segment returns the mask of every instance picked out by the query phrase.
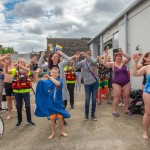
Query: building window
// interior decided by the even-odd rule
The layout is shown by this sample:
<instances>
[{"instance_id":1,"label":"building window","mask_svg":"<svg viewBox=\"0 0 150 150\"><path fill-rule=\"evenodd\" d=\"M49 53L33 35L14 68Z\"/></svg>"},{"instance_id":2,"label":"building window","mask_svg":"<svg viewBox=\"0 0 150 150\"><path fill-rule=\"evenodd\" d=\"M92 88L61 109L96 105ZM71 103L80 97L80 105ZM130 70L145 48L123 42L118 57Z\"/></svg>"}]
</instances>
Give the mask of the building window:
<instances>
[{"instance_id":1,"label":"building window","mask_svg":"<svg viewBox=\"0 0 150 150\"><path fill-rule=\"evenodd\" d=\"M118 35L119 37L119 32L116 32L113 36L113 49L115 49L119 48L119 40Z\"/></svg>"},{"instance_id":2,"label":"building window","mask_svg":"<svg viewBox=\"0 0 150 150\"><path fill-rule=\"evenodd\" d=\"M108 40L108 41L104 43L104 51L109 48L110 49L114 48L113 47L112 39Z\"/></svg>"}]
</instances>

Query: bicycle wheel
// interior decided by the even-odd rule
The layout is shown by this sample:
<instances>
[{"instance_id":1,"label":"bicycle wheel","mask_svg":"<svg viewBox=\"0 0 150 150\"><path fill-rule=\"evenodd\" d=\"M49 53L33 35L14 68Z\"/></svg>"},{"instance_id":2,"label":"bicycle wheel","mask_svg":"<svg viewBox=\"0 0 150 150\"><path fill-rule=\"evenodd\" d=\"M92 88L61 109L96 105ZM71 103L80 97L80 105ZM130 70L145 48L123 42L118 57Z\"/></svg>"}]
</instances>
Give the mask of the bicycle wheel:
<instances>
[{"instance_id":1,"label":"bicycle wheel","mask_svg":"<svg viewBox=\"0 0 150 150\"><path fill-rule=\"evenodd\" d=\"M4 131L4 122L1 116L0 117L0 140L2 138Z\"/></svg>"}]
</instances>

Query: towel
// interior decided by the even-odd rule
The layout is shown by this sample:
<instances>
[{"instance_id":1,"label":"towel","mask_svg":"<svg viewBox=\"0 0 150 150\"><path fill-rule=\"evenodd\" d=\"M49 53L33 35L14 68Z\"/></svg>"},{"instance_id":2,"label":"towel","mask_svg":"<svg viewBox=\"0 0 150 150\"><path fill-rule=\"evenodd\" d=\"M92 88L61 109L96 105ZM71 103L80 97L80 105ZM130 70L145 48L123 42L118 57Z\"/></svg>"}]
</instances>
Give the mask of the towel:
<instances>
[{"instance_id":1,"label":"towel","mask_svg":"<svg viewBox=\"0 0 150 150\"><path fill-rule=\"evenodd\" d=\"M62 91L63 83L61 79L59 78L55 79L60 83L60 85L59 87L54 84L51 80L39 80L39 81L36 87L35 102L36 106L34 114L38 117L48 117L54 114L59 114L63 116L65 118L69 118L70 116L70 114L65 110L63 101L62 96Z\"/></svg>"}]
</instances>

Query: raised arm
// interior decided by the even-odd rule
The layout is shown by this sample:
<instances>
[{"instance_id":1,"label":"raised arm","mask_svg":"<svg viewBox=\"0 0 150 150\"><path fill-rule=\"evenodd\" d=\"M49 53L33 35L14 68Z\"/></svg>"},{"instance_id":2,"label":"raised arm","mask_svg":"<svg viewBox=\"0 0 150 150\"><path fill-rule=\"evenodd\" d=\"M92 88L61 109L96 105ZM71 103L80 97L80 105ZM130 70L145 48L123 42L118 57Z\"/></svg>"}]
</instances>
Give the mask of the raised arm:
<instances>
[{"instance_id":1,"label":"raised arm","mask_svg":"<svg viewBox=\"0 0 150 150\"><path fill-rule=\"evenodd\" d=\"M97 66L97 59L95 59L91 57L87 54L84 52L80 52L80 55L85 58L89 63L90 61L90 65L95 66Z\"/></svg>"},{"instance_id":2,"label":"raised arm","mask_svg":"<svg viewBox=\"0 0 150 150\"><path fill-rule=\"evenodd\" d=\"M45 52L43 52L42 51L41 56L38 63L38 67L45 70L48 68L48 63L44 61L43 57L45 56ZM42 63L45 62L45 64Z\"/></svg>"},{"instance_id":3,"label":"raised arm","mask_svg":"<svg viewBox=\"0 0 150 150\"><path fill-rule=\"evenodd\" d=\"M18 67L27 73L31 70L25 66L23 66L17 63L14 63L14 66Z\"/></svg>"},{"instance_id":4,"label":"raised arm","mask_svg":"<svg viewBox=\"0 0 150 150\"><path fill-rule=\"evenodd\" d=\"M132 66L133 68L133 75L136 76L140 76L145 74L146 72L146 66L145 66L138 70L137 63L138 65L138 62L142 56L142 54L140 53L136 54L135 55L134 53L133 58L134 61Z\"/></svg>"},{"instance_id":5,"label":"raised arm","mask_svg":"<svg viewBox=\"0 0 150 150\"><path fill-rule=\"evenodd\" d=\"M82 67L82 61L78 61L80 60L80 55L81 57L79 50L76 54L76 59L74 61L74 68L77 69L83 68Z\"/></svg>"},{"instance_id":6,"label":"raised arm","mask_svg":"<svg viewBox=\"0 0 150 150\"><path fill-rule=\"evenodd\" d=\"M125 59L123 59L123 63L126 64L131 60L131 59L130 55L127 54L122 51L122 49L120 49L118 53L121 54L123 54L121 55L125 57Z\"/></svg>"},{"instance_id":7,"label":"raised arm","mask_svg":"<svg viewBox=\"0 0 150 150\"><path fill-rule=\"evenodd\" d=\"M37 56L34 56L30 61L27 65L26 63L26 67L29 68L30 68L30 67L33 63L37 62Z\"/></svg>"},{"instance_id":8,"label":"raised arm","mask_svg":"<svg viewBox=\"0 0 150 150\"><path fill-rule=\"evenodd\" d=\"M60 50L58 50L57 53L61 56L67 61L71 60L70 59L69 57Z\"/></svg>"},{"instance_id":9,"label":"raised arm","mask_svg":"<svg viewBox=\"0 0 150 150\"><path fill-rule=\"evenodd\" d=\"M60 82L56 80L56 79L52 77L47 74L46 74L43 76L47 79L51 80L56 86L60 86Z\"/></svg>"},{"instance_id":10,"label":"raised arm","mask_svg":"<svg viewBox=\"0 0 150 150\"><path fill-rule=\"evenodd\" d=\"M1 56L0 59L0 66L4 67L4 63L2 61L6 59L6 58L10 58L11 56L11 54L7 53L9 54L4 55L6 56Z\"/></svg>"},{"instance_id":11,"label":"raised arm","mask_svg":"<svg viewBox=\"0 0 150 150\"><path fill-rule=\"evenodd\" d=\"M109 54L109 50L105 50L104 55L103 65L107 67L108 68L113 68L114 62L107 62L108 58L107 60Z\"/></svg>"}]
</instances>

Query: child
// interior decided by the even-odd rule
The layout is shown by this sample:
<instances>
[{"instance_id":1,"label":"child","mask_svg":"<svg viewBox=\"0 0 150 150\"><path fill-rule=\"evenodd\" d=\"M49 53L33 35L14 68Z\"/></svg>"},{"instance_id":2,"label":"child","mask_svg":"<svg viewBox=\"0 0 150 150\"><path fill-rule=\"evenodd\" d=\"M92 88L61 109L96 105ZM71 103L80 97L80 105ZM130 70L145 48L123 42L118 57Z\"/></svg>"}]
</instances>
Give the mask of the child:
<instances>
[{"instance_id":1,"label":"child","mask_svg":"<svg viewBox=\"0 0 150 150\"><path fill-rule=\"evenodd\" d=\"M38 117L49 117L51 121L51 134L49 137L50 140L54 138L55 134L55 120L57 117L59 121L60 135L67 137L67 135L63 130L63 117L65 118L69 118L70 116L70 114L66 111L65 110L63 101L62 96L62 91L63 83L61 79L57 77L59 77L59 70L57 67L53 67L51 70L51 75L45 74L44 77L49 80L39 80L39 81L36 88L36 96L35 94L36 104L35 115Z\"/></svg>"}]
</instances>

